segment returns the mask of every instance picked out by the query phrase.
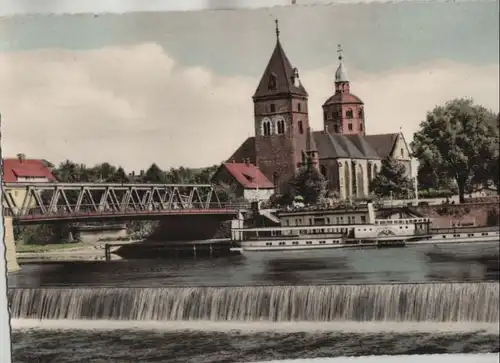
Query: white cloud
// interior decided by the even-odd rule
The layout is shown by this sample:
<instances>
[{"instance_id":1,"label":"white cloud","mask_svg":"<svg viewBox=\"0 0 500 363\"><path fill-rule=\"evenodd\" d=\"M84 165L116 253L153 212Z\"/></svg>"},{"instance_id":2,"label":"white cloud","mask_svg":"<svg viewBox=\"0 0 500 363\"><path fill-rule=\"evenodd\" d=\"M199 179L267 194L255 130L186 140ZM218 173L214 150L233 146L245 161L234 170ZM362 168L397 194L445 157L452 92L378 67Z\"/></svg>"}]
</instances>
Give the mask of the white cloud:
<instances>
[{"instance_id":1,"label":"white cloud","mask_svg":"<svg viewBox=\"0 0 500 363\"><path fill-rule=\"evenodd\" d=\"M70 159L90 164L107 161L135 170L146 168L154 161L164 168L172 166L201 166L217 163L228 157L245 138L253 133L253 108L251 97L259 80L247 77L223 77L201 67L186 68L177 63L156 44L144 44L138 46L105 48L97 50L76 52L51 49L39 51L0 54L0 110L2 114L2 139L3 154L8 157L23 151L28 157L45 158L54 162ZM365 101L368 132L373 133L398 131L401 125L409 137L431 107L454 97L468 96L498 112L499 84L498 65L475 66L445 62L436 62L409 69L401 69L382 74L366 74L349 68L352 91ZM313 128L321 128L321 105L332 91L332 78L335 68L333 63L329 68L302 72L301 77L310 94L310 114Z\"/></svg>"}]
</instances>

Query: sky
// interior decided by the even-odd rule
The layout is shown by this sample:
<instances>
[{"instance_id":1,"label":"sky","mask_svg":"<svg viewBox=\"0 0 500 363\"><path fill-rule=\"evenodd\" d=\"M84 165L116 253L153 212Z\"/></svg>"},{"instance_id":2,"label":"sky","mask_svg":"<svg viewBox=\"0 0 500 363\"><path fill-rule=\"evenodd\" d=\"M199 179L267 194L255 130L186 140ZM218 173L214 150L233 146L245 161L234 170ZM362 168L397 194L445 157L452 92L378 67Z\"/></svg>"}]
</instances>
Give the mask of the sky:
<instances>
[{"instance_id":1,"label":"sky","mask_svg":"<svg viewBox=\"0 0 500 363\"><path fill-rule=\"evenodd\" d=\"M431 108L457 97L471 97L477 102L498 113L499 83L498 2L439 2L432 3L355 4L262 9L92 15L17 15L0 18L0 111L2 115L2 152L5 158L22 152L29 158L44 158L56 164L66 159L90 165L106 161L123 167L128 171L145 169L154 162L164 169L181 166L200 167L221 163L249 136L253 136L254 123L252 97L275 45L274 20L279 18L282 44L291 62L299 69L301 81L309 93L310 122L313 129L322 129L322 104L333 92L333 78L337 63L337 44L342 44L344 61L351 84L351 91L364 101L367 134L403 131L408 141Z\"/></svg>"}]
</instances>

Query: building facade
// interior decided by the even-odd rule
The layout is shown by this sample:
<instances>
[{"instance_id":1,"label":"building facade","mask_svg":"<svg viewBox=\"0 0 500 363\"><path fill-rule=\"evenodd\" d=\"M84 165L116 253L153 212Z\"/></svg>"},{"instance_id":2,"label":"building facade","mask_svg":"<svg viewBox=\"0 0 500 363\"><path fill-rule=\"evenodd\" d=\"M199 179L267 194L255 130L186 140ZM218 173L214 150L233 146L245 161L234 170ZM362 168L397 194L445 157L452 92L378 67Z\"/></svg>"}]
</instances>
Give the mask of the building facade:
<instances>
[{"instance_id":1,"label":"building facade","mask_svg":"<svg viewBox=\"0 0 500 363\"><path fill-rule=\"evenodd\" d=\"M363 101L351 92L351 86L339 48L339 64L334 77L333 94L328 96L322 107L323 111L323 131L311 131L309 125L308 94L300 79L298 69L293 67L282 46L278 26L276 32L277 41L273 52L253 97L254 107L254 122L255 136L246 139L227 161L251 160L274 186L276 194L280 194L286 191L290 181L296 174L306 155L313 155L317 160L316 165L328 182L328 189L334 192L342 199L361 198L370 195L370 184L380 170L382 161L385 157L393 157L405 165L409 177L416 175L415 164L411 157L411 151L402 133L378 134L367 134L365 109Z\"/></svg>"}]
</instances>

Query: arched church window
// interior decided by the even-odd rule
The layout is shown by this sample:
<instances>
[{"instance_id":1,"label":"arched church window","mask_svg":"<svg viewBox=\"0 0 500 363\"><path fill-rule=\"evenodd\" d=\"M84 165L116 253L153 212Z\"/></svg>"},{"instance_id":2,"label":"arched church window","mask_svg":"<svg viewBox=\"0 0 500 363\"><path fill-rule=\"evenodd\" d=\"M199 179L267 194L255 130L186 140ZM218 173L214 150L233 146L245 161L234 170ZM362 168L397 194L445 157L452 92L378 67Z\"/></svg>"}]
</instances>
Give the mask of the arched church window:
<instances>
[{"instance_id":1,"label":"arched church window","mask_svg":"<svg viewBox=\"0 0 500 363\"><path fill-rule=\"evenodd\" d=\"M280 135L285 133L285 120L283 119L278 119L276 122L276 128L277 134L281 134Z\"/></svg>"},{"instance_id":2,"label":"arched church window","mask_svg":"<svg viewBox=\"0 0 500 363\"><path fill-rule=\"evenodd\" d=\"M263 136L267 136L271 135L271 124L270 120L266 119L262 121L261 126L261 133Z\"/></svg>"},{"instance_id":3,"label":"arched church window","mask_svg":"<svg viewBox=\"0 0 500 363\"><path fill-rule=\"evenodd\" d=\"M269 76L268 85L268 90L276 90L277 88L277 75L275 73L271 73Z\"/></svg>"},{"instance_id":4,"label":"arched church window","mask_svg":"<svg viewBox=\"0 0 500 363\"><path fill-rule=\"evenodd\" d=\"M358 111L358 116L359 118L363 118L364 114L364 112L363 108L360 108Z\"/></svg>"},{"instance_id":5,"label":"arched church window","mask_svg":"<svg viewBox=\"0 0 500 363\"><path fill-rule=\"evenodd\" d=\"M353 117L353 113L352 109L348 109L346 112L346 117L350 119L354 118Z\"/></svg>"}]
</instances>

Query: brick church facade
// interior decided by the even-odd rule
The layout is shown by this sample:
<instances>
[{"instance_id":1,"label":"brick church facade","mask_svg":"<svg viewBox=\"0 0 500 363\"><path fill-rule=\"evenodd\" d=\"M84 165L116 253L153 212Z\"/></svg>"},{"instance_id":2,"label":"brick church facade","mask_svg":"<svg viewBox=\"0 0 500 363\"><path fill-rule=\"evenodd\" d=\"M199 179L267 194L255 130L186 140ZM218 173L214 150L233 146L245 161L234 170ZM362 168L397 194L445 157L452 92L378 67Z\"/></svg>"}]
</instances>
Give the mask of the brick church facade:
<instances>
[{"instance_id":1,"label":"brick church facade","mask_svg":"<svg viewBox=\"0 0 500 363\"><path fill-rule=\"evenodd\" d=\"M340 54L338 68L335 74L333 95L328 96L323 106L323 131L312 131L309 125L308 94L299 77L298 69L293 67L282 46L277 28L277 43L253 97L254 107L254 122L255 136L244 141L227 162L251 162L273 183L277 194L286 191L290 181L295 175L306 154L313 155L317 166L328 182L329 190L336 192L342 200L369 195L370 183L380 169L382 160L389 156L393 157L404 163L409 174L413 174L410 149L401 133L367 135L363 101L352 93L343 61Z\"/></svg>"}]
</instances>

